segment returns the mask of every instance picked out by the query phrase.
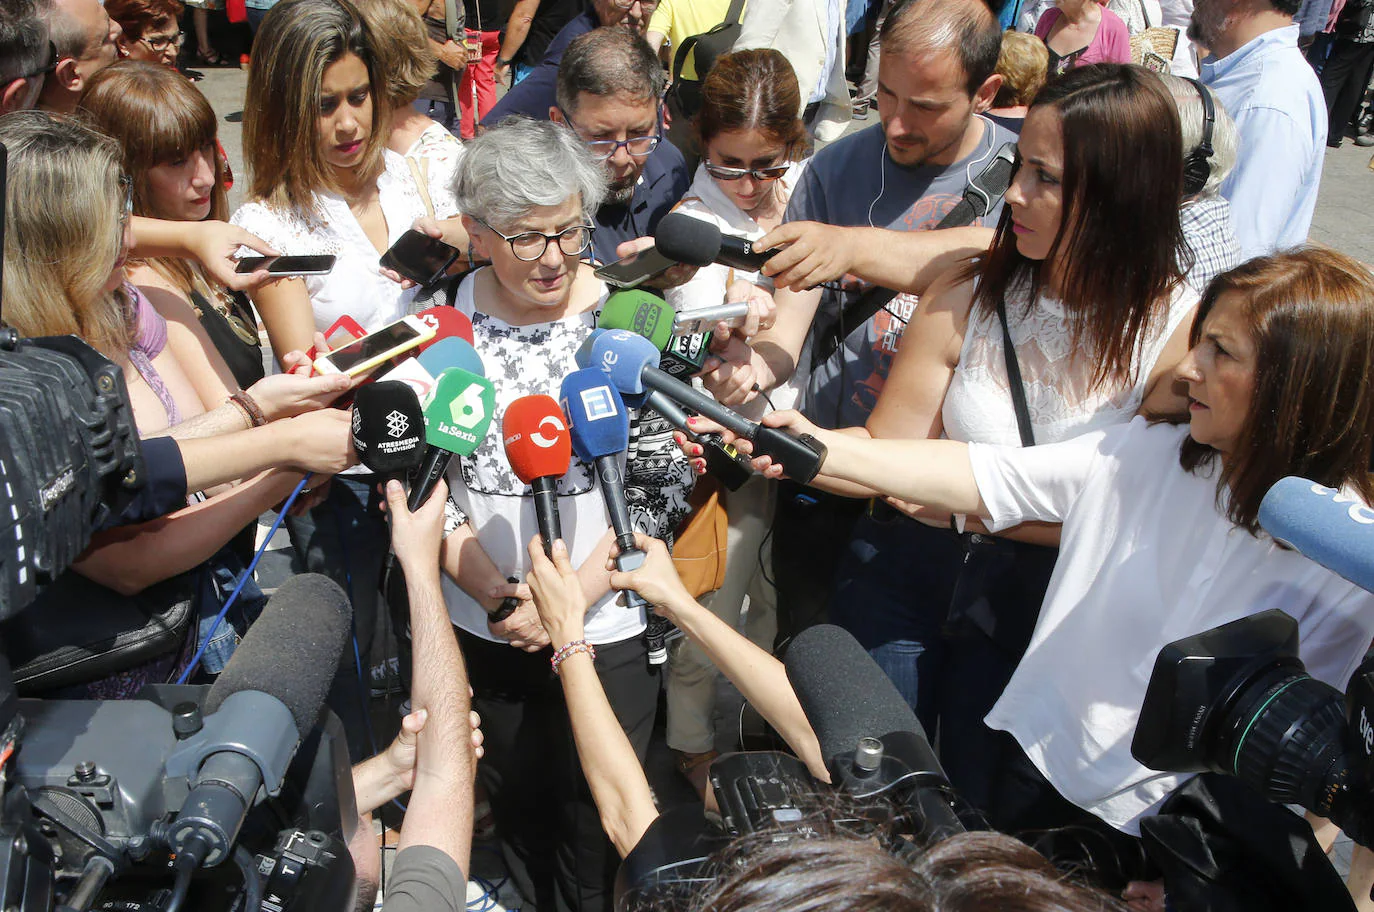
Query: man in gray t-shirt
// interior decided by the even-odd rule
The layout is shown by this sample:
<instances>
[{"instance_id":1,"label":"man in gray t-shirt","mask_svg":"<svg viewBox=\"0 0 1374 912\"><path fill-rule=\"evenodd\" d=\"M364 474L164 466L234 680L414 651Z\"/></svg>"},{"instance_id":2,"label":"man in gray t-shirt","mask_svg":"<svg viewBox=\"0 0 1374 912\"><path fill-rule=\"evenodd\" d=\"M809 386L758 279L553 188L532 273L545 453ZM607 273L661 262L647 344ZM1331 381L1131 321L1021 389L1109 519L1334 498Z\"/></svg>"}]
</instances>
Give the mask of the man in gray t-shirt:
<instances>
[{"instance_id":1,"label":"man in gray t-shirt","mask_svg":"<svg viewBox=\"0 0 1374 912\"><path fill-rule=\"evenodd\" d=\"M833 226L866 226L904 231L931 230L961 199L970 179L977 176L1004 143L1015 139L1009 131L984 117L970 116L967 131L977 139L971 152L947 164L899 165L889 153L883 126L874 126L825 148L814 157L791 199L784 220L821 222ZM918 302L914 295L900 294L862 326L848 327L843 346L828 359L811 369L802 408L809 418L826 427L863 426L877 398L907 322ZM814 347L818 328L832 326L838 315L872 285L850 274L842 281L843 291L827 289L821 295L810 341ZM995 226L1002 209L1001 200L977 225Z\"/></svg>"}]
</instances>

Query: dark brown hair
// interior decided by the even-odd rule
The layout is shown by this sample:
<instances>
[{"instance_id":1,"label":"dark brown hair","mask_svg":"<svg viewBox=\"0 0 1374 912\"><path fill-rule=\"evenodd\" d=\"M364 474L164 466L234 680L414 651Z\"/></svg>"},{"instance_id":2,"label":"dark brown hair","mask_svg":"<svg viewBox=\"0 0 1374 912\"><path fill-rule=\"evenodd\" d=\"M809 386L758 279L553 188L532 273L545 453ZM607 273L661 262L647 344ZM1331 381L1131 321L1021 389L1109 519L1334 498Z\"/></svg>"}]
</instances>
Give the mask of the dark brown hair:
<instances>
[{"instance_id":1,"label":"dark brown hair","mask_svg":"<svg viewBox=\"0 0 1374 912\"><path fill-rule=\"evenodd\" d=\"M982 912L993 908L1002 912L1118 912L1125 907L1106 894L1064 879L1042 855L1010 836L981 831L953 836L915 854L914 862L899 859L873 841L844 836L773 843L774 833L763 834L768 838L738 841L721 861L724 871L691 905L696 912L869 912Z\"/></svg>"},{"instance_id":2,"label":"dark brown hair","mask_svg":"<svg viewBox=\"0 0 1374 912\"><path fill-rule=\"evenodd\" d=\"M256 36L248 77L243 120L243 150L249 176L249 197L283 210L314 215L314 193L336 189L334 177L321 152L319 138L320 93L324 72L330 66L351 53L361 59L368 70L372 99L372 130L357 168L365 183L377 179L384 167L383 157L390 130L390 107L383 94L385 84L370 49L367 31L354 7L343 0L282 0L268 11Z\"/></svg>"},{"instance_id":3,"label":"dark brown hair","mask_svg":"<svg viewBox=\"0 0 1374 912\"><path fill-rule=\"evenodd\" d=\"M145 31L165 23L175 24L179 22L184 8L181 0L108 0L104 5L108 15L120 25L126 37L133 41L142 37Z\"/></svg>"},{"instance_id":4,"label":"dark brown hair","mask_svg":"<svg viewBox=\"0 0 1374 912\"><path fill-rule=\"evenodd\" d=\"M741 50L718 57L702 84L703 103L693 122L703 148L712 139L723 132L756 129L784 147L790 158L800 153L805 137L805 128L799 116L801 101L797 78L789 62L779 51L770 48Z\"/></svg>"},{"instance_id":5,"label":"dark brown hair","mask_svg":"<svg viewBox=\"0 0 1374 912\"><path fill-rule=\"evenodd\" d=\"M1044 86L1029 111L1052 109L1059 115L1063 139L1063 209L1058 233L1044 261L1031 260L1017 252L1010 206L1004 207L990 252L967 267L967 275L980 278L973 306L984 314L993 314L1012 289L1028 285L1027 311L1034 307L1051 274L1056 278L1055 294L1068 313L1073 345L1092 369L1091 382L1097 388L1109 380L1129 380L1139 346L1167 308L1168 298L1191 262L1178 218L1182 191L1182 147L1177 108L1158 78L1143 68L1118 64L1099 64L1074 69Z\"/></svg>"},{"instance_id":6,"label":"dark brown hair","mask_svg":"<svg viewBox=\"0 0 1374 912\"><path fill-rule=\"evenodd\" d=\"M1200 340L1203 321L1222 294L1232 293L1242 298L1256 352L1255 382L1249 407L1234 454L1222 465L1216 498L1234 524L1257 534L1259 505L1266 491L1283 476L1297 475L1334 488L1351 487L1367 502L1374 502L1374 486L1369 471L1374 439L1374 279L1363 265L1348 256L1325 248L1304 248L1251 260L1213 279L1202 298L1190 338L1194 346ZM1220 454L1188 437L1181 446L1180 463L1192 472L1211 467Z\"/></svg>"}]
</instances>

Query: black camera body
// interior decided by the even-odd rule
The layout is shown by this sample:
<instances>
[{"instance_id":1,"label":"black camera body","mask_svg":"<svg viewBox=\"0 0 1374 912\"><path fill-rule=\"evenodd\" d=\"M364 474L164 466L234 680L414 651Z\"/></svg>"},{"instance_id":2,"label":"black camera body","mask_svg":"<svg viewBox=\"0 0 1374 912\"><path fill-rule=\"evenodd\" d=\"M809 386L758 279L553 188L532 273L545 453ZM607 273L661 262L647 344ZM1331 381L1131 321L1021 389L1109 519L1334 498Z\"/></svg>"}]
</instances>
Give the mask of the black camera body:
<instances>
[{"instance_id":1,"label":"black camera body","mask_svg":"<svg viewBox=\"0 0 1374 912\"><path fill-rule=\"evenodd\" d=\"M1298 623L1280 610L1267 610L1166 645L1156 659L1132 745L1134 758L1152 769L1183 772L1211 771L1236 776L1276 803L1297 804L1335 822L1358 844L1374 845L1374 661L1368 658L1353 674L1345 694L1309 676L1298 654Z\"/></svg>"}]
</instances>

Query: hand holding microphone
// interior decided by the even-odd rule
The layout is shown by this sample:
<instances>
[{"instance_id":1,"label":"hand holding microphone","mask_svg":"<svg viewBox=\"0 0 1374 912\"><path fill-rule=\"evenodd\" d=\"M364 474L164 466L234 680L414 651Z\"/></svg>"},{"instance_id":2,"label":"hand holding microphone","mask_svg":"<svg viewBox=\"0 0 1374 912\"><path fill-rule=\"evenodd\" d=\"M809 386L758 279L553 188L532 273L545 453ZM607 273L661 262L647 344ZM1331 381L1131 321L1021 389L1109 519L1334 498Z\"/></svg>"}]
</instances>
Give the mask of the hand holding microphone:
<instances>
[{"instance_id":1,"label":"hand holding microphone","mask_svg":"<svg viewBox=\"0 0 1374 912\"><path fill-rule=\"evenodd\" d=\"M633 590L645 599L659 615L676 623L678 611L684 606L697 604L695 600L684 586L666 546L662 541L640 533L635 533L635 546L646 555L641 567L627 571L618 569L614 554L608 557L606 569L612 571L611 586L618 590Z\"/></svg>"}]
</instances>

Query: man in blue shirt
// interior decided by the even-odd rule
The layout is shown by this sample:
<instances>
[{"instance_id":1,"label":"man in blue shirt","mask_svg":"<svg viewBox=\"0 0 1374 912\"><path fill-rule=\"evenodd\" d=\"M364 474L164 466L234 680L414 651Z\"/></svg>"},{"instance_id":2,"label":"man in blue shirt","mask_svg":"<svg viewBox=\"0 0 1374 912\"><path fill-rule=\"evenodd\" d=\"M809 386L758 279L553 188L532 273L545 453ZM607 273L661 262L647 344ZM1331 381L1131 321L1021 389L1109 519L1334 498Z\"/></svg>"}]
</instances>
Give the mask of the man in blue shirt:
<instances>
[{"instance_id":1,"label":"man in blue shirt","mask_svg":"<svg viewBox=\"0 0 1374 912\"><path fill-rule=\"evenodd\" d=\"M594 216L593 255L602 264L617 260L617 247L627 241L652 235L659 221L686 192L691 181L682 155L672 144L664 141L661 105L665 79L663 69L645 40L637 34L620 28L599 28L571 42L558 70L557 103L548 110L548 117L573 129L605 167L610 181L607 197Z\"/></svg>"},{"instance_id":2,"label":"man in blue shirt","mask_svg":"<svg viewBox=\"0 0 1374 912\"><path fill-rule=\"evenodd\" d=\"M1212 88L1240 130L1240 142L1236 167L1220 189L1231 205L1237 238L1245 259L1304 243L1307 237L1316 204L1328 128L1326 107L1318 79L1298 48L1299 27L1292 22L1301 0L1197 0L1188 35L1211 51L1201 64L1201 81Z\"/></svg>"}]
</instances>

